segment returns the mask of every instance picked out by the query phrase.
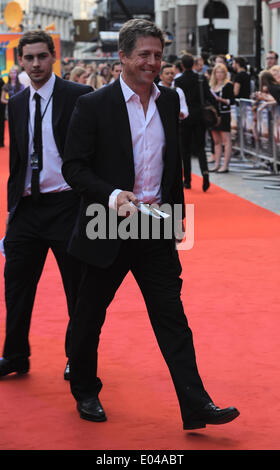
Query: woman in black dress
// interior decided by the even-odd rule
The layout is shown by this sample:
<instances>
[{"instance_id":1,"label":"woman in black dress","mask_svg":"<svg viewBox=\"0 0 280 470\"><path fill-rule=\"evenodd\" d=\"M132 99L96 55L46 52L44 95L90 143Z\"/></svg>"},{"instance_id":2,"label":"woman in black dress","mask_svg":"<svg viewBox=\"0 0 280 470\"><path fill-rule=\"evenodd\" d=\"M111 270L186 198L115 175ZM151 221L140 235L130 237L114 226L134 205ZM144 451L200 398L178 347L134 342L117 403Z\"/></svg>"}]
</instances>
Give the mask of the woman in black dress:
<instances>
[{"instance_id":1,"label":"woman in black dress","mask_svg":"<svg viewBox=\"0 0 280 470\"><path fill-rule=\"evenodd\" d=\"M8 104L8 101L10 98L24 89L24 85L20 83L18 76L18 72L16 67L12 67L9 72L8 83L5 84L2 89L1 96L1 103L6 104Z\"/></svg>"},{"instance_id":2,"label":"woman in black dress","mask_svg":"<svg viewBox=\"0 0 280 470\"><path fill-rule=\"evenodd\" d=\"M235 102L232 82L229 81L227 67L223 64L217 64L214 68L211 76L210 83L211 91L215 97L218 103L218 110L221 120L219 125L212 130L212 134L214 141L215 151L214 155L215 161L214 169L208 171L220 173L227 173L232 152L231 133L231 107ZM223 147L224 145L224 159L222 168L220 165Z\"/></svg>"}]
</instances>

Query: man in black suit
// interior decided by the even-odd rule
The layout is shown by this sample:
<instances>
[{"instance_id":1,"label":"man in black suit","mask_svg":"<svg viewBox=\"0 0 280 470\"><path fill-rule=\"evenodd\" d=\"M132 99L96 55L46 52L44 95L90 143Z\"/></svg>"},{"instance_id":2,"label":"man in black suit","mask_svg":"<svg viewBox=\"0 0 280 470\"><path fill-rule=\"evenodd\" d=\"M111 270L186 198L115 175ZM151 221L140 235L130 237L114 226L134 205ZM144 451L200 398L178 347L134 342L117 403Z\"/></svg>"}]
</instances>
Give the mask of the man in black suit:
<instances>
[{"instance_id":1,"label":"man in black suit","mask_svg":"<svg viewBox=\"0 0 280 470\"><path fill-rule=\"evenodd\" d=\"M216 102L209 89L209 86L205 77L193 71L194 59L191 54L185 54L182 58L182 64L184 71L182 75L175 80L175 85L182 89L185 94L186 100L189 110L189 116L182 122L181 129L182 152L182 156L184 171L184 185L187 189L191 188L191 161L192 155L198 157L201 173L203 177L203 191L207 191L210 185L209 180L209 174L206 154L205 149L205 137L206 129L203 117L202 110L201 93L199 79L202 81L202 88L205 102L209 102L216 107Z\"/></svg>"},{"instance_id":2,"label":"man in black suit","mask_svg":"<svg viewBox=\"0 0 280 470\"><path fill-rule=\"evenodd\" d=\"M76 100L80 95L90 92L93 88L64 81L53 74L53 65L56 59L52 37L43 31L29 31L21 37L18 49L19 61L31 79L31 85L9 101L10 163L10 173L8 183L8 220L4 246L6 259L5 268L5 295L7 312L6 333L3 356L0 360L0 377L14 372L25 373L29 371L30 348L28 339L31 316L36 290L49 248L52 249L60 270L68 304L68 311L70 318L75 304L79 275L78 262L67 253L67 247L79 207L79 197L66 183L61 173L62 159L67 129ZM70 320L65 343L67 358L69 355ZM64 377L68 378L68 370Z\"/></svg>"},{"instance_id":3,"label":"man in black suit","mask_svg":"<svg viewBox=\"0 0 280 470\"><path fill-rule=\"evenodd\" d=\"M180 278L181 268L175 245L176 223L173 238L163 237L162 220L157 220L160 237L155 239L152 232L149 237L139 237L148 219L140 217L143 204L168 204L171 209L181 208L181 216L176 217L177 223L182 224L184 203L181 164L177 139L180 105L176 91L162 87L158 88L153 82L160 71L164 41L162 31L147 20L129 20L122 28L119 37L119 53L122 64L122 75L114 83L78 100L69 128L62 170L66 180L82 197L81 209L70 244L70 253L82 261L83 265L79 294L72 325L70 364L70 385L81 418L93 421L106 421L106 415L98 397L103 382L97 377L97 351L101 329L105 319L106 310L127 273L131 270L143 294L151 322L160 348L170 370L179 401L185 429L205 427L206 423L218 423L230 421L239 414L235 408L217 409L204 388L197 369L191 331L188 326L180 298L181 282ZM140 230L127 238L120 228L126 223L138 220L141 225ZM94 215L99 206L103 209L104 218L100 220L100 236L95 237L96 233L91 225L96 223L88 217ZM117 235L113 236L115 230L107 230L108 225L118 223ZM125 219L127 211L131 216Z\"/></svg>"}]
</instances>

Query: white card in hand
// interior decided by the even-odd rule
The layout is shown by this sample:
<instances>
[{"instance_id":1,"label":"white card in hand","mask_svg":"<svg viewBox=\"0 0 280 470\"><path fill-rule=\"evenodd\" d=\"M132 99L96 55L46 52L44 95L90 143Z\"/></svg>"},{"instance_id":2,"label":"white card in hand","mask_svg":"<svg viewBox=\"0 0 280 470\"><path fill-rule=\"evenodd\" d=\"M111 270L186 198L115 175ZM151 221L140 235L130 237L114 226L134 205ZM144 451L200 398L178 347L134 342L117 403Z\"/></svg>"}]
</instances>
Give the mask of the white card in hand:
<instances>
[{"instance_id":1,"label":"white card in hand","mask_svg":"<svg viewBox=\"0 0 280 470\"><path fill-rule=\"evenodd\" d=\"M135 205L138 209L140 211L145 214L153 217L159 219L166 218L170 217L170 215L148 204L141 202L139 202L139 204L137 206L131 202L130 204Z\"/></svg>"}]
</instances>

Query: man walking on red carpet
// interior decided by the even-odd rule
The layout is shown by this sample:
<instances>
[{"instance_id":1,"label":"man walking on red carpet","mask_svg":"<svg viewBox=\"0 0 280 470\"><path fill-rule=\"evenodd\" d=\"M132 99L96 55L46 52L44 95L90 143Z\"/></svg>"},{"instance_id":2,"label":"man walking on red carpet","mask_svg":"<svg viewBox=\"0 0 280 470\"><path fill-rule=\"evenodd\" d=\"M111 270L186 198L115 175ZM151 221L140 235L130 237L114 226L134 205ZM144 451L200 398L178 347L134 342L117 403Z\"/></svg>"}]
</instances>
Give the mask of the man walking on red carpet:
<instances>
[{"instance_id":1,"label":"man walking on red carpet","mask_svg":"<svg viewBox=\"0 0 280 470\"><path fill-rule=\"evenodd\" d=\"M175 236L171 239L164 237L161 230L161 238L139 237L109 237L103 233L101 237L93 237L88 225L92 205L98 204L107 209L103 226L114 210L123 215L130 209L131 219L140 215L137 208L144 208L143 204L161 204L184 207L181 160L178 147L179 97L175 90L155 86L154 81L160 71L164 41L162 31L149 21L136 19L128 21L122 28L119 37L119 52L122 68L120 79L90 95L79 98L71 120L64 155L63 174L68 184L81 194L82 202L78 219L70 244L70 253L82 262L82 274L77 305L73 316L70 361L70 385L81 418L93 421L106 421L106 415L98 397L103 382L97 377L97 351L101 329L105 319L106 310L127 273L131 270L143 294L152 326L162 353L170 371L180 405L184 429L202 428L209 424L221 424L231 421L239 415L238 409L232 407L221 409L215 406L204 388L197 369L191 331L188 325L180 298L181 284L181 267L175 245ZM119 228L126 217L118 217Z\"/></svg>"},{"instance_id":2,"label":"man walking on red carpet","mask_svg":"<svg viewBox=\"0 0 280 470\"><path fill-rule=\"evenodd\" d=\"M68 82L54 75L53 66L56 60L53 39L42 30L26 32L21 38L18 49L19 61L31 79L31 85L9 101L10 169L8 184L8 208L9 214L4 246L6 259L5 268L5 295L7 312L6 333L3 356L0 360L0 377L14 372L26 374L29 370L30 347L28 338L32 311L37 287L49 249L53 250L61 275L67 300L70 319L75 304L79 278L78 262L67 253L68 242L74 226L79 204L79 197L65 181L61 173L62 159L68 124L77 99L81 95L92 91L91 87ZM65 342L66 356L69 356L70 321L69 321ZM68 379L66 370L63 378Z\"/></svg>"}]
</instances>

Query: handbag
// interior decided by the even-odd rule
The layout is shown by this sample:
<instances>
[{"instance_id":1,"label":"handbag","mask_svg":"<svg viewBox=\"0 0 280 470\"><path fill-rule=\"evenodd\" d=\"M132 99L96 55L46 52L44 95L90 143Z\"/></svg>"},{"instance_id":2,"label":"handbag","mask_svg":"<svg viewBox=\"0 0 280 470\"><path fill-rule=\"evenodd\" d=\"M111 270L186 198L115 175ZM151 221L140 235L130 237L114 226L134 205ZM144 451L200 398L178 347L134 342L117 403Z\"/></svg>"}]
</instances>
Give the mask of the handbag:
<instances>
[{"instance_id":1,"label":"handbag","mask_svg":"<svg viewBox=\"0 0 280 470\"><path fill-rule=\"evenodd\" d=\"M203 76L200 75L199 78L200 97L201 101L203 118L205 125L208 129L211 129L216 127L220 124L221 120L220 116L218 114L217 110L214 105L205 102L203 88Z\"/></svg>"}]
</instances>

